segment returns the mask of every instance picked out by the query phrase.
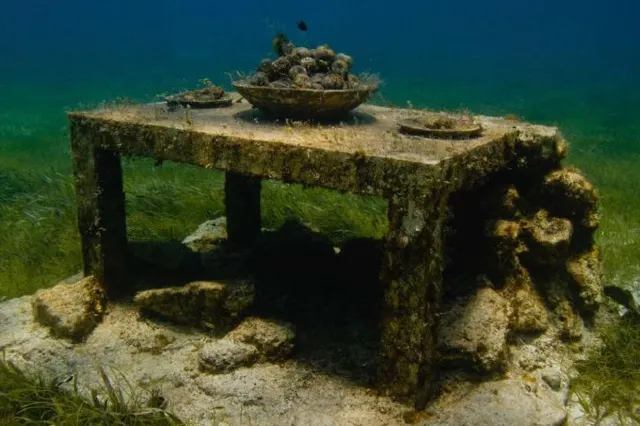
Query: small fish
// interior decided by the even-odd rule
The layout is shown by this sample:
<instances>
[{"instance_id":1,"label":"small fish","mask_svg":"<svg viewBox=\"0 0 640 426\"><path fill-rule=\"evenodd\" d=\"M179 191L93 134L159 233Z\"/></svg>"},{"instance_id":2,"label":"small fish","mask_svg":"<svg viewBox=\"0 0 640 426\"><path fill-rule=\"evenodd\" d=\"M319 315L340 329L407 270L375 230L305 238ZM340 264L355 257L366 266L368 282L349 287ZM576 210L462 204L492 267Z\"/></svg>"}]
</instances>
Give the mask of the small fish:
<instances>
[{"instance_id":1,"label":"small fish","mask_svg":"<svg viewBox=\"0 0 640 426\"><path fill-rule=\"evenodd\" d=\"M278 54L278 56L285 56L287 52L285 50L285 46L290 43L288 39L283 33L279 33L272 41L272 45L274 52Z\"/></svg>"},{"instance_id":2,"label":"small fish","mask_svg":"<svg viewBox=\"0 0 640 426\"><path fill-rule=\"evenodd\" d=\"M301 20L297 22L297 28L301 30L306 32L308 28L307 24L302 20Z\"/></svg>"}]
</instances>

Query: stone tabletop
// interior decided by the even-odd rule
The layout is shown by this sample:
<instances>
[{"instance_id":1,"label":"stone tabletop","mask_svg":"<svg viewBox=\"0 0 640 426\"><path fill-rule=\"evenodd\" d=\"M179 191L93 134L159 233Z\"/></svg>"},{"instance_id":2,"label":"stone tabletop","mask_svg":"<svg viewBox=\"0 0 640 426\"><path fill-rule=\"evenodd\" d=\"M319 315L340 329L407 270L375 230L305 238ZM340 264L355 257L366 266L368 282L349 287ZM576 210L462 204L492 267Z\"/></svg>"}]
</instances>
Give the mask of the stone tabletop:
<instances>
[{"instance_id":1,"label":"stone tabletop","mask_svg":"<svg viewBox=\"0 0 640 426\"><path fill-rule=\"evenodd\" d=\"M484 129L483 136L469 140L441 140L403 134L398 131L397 120L429 114L420 110L363 105L356 109L344 121L325 124L268 120L244 100L226 108L210 109L184 109L168 110L163 103L105 108L69 114L71 124L108 149L113 149L121 153L189 163L205 167L231 170L261 177L292 181L360 193L383 194L388 186L390 175L419 172L435 168L444 162L473 152L498 161L494 151L504 138L515 133L529 133L538 137L554 139L558 130L553 128L492 117L474 116ZM295 170L297 166L305 170Z\"/></svg>"}]
</instances>

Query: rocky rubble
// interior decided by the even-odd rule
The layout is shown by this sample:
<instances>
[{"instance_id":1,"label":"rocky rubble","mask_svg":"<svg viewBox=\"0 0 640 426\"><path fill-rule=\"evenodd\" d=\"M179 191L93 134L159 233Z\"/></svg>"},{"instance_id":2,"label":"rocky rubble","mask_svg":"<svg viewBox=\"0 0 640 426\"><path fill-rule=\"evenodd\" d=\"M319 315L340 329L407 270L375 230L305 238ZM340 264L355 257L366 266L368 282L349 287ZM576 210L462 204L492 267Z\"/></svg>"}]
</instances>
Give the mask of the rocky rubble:
<instances>
[{"instance_id":1,"label":"rocky rubble","mask_svg":"<svg viewBox=\"0 0 640 426\"><path fill-rule=\"evenodd\" d=\"M86 277L72 283L60 285L52 289L45 289L37 291L34 296L32 302L34 317L41 324L49 328L53 336L69 339L74 342L79 342L85 339L102 320L106 307L106 295L92 277Z\"/></svg>"},{"instance_id":2,"label":"rocky rubble","mask_svg":"<svg viewBox=\"0 0 640 426\"><path fill-rule=\"evenodd\" d=\"M480 289L466 304L459 304L450 309L441 317L440 330L438 337L439 349L443 362L458 366L463 365L469 365L483 372L500 370L504 367L508 355L507 334L509 330L509 321L511 314L511 308L506 299L491 288Z\"/></svg>"},{"instance_id":3,"label":"rocky rubble","mask_svg":"<svg viewBox=\"0 0 640 426\"><path fill-rule=\"evenodd\" d=\"M288 359L294 348L295 329L292 324L252 317L247 319L223 338L209 343L199 350L199 366L201 370L213 373L229 372L242 366L250 366L257 362L263 362L268 361L275 362Z\"/></svg>"},{"instance_id":4,"label":"rocky rubble","mask_svg":"<svg viewBox=\"0 0 640 426\"><path fill-rule=\"evenodd\" d=\"M80 394L90 400L92 390L97 391L98 398L103 398L106 391L97 367L102 365L114 385L136 391L131 396L141 401L161 394L166 402L168 410L193 425L228 424L292 425L297 426L321 424L334 425L348 424L374 426L415 424L424 426L445 424L548 425L562 424L566 416L562 403L543 381L535 383L519 378L491 381L474 388L453 388L447 397L424 412L417 412L376 393L374 389L317 370L313 365L287 358L294 354L294 332L288 323L249 317L223 338L216 338L203 331L157 320L151 321L139 315L134 304L116 303L82 343L75 344L54 337L47 328L35 322L31 307L33 296L25 296L0 303L0 339L6 358L30 373L38 373L61 381L69 377L76 377ZM59 386L64 391L72 391L70 382ZM546 380L554 380L553 375L545 371Z\"/></svg>"},{"instance_id":5,"label":"rocky rubble","mask_svg":"<svg viewBox=\"0 0 640 426\"><path fill-rule=\"evenodd\" d=\"M214 331L224 330L239 320L248 307L252 304L254 296L254 289L253 282L249 279L237 279L229 282L206 281L196 281L181 287L173 287L145 290L135 294L134 302L141 312L147 315L162 317L179 324L191 325Z\"/></svg>"}]
</instances>

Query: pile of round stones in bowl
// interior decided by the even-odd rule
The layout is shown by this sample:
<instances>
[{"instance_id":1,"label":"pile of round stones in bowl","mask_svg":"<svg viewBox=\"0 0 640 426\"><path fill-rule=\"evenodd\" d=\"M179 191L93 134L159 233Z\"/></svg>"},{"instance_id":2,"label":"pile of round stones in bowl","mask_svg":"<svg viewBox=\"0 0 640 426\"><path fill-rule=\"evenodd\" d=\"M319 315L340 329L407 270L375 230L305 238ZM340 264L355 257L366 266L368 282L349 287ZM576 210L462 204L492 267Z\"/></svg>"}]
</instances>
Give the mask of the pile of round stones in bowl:
<instances>
[{"instance_id":1,"label":"pile of round stones in bowl","mask_svg":"<svg viewBox=\"0 0 640 426\"><path fill-rule=\"evenodd\" d=\"M285 40L281 44L274 40L274 47L281 55L275 60L265 59L261 61L256 73L248 77L246 81L249 85L266 87L329 90L354 89L362 87L363 83L354 75L350 74L354 59L343 53L335 53L328 45L321 45L314 49L303 47L296 47L290 42Z\"/></svg>"}]
</instances>

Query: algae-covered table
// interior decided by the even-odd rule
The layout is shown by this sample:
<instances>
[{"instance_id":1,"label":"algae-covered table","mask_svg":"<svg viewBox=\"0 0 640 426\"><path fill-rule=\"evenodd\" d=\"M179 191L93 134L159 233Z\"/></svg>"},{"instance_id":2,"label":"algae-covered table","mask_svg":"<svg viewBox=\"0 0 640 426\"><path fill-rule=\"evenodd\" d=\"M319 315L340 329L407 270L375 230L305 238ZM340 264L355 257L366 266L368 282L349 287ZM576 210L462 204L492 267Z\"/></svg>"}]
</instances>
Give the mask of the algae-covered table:
<instances>
[{"instance_id":1,"label":"algae-covered table","mask_svg":"<svg viewBox=\"0 0 640 426\"><path fill-rule=\"evenodd\" d=\"M478 117L484 128L483 136L463 141L436 140L398 134L396 120L422 114L417 111L362 105L343 123L322 126L295 122L268 122L246 102L238 102L227 108L200 110L168 110L160 104L122 106L69 114L71 143L76 184L79 226L85 274L93 274L112 298L127 288L126 253L127 244L121 156L140 156L192 164L226 171L225 200L229 242L240 246L251 243L260 233L260 179L273 179L365 195L377 195L387 200L389 224L380 276L385 289L381 341L380 379L383 390L402 399L413 399L417 406L424 406L432 396L436 361L436 321L442 287L443 259L443 229L450 194L473 185L492 173L517 164L523 151L536 150L542 158L562 148L556 129L496 118Z\"/></svg>"}]
</instances>

